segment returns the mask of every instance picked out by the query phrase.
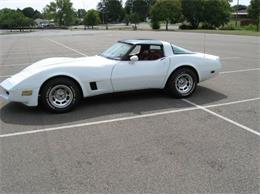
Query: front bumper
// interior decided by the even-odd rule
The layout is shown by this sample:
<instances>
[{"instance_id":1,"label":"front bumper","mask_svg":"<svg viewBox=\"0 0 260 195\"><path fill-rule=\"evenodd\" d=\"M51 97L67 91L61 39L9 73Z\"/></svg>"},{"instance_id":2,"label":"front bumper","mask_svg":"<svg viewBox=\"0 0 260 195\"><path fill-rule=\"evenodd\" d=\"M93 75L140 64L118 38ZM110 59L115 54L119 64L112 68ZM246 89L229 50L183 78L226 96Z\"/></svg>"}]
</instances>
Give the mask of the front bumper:
<instances>
[{"instance_id":1,"label":"front bumper","mask_svg":"<svg viewBox=\"0 0 260 195\"><path fill-rule=\"evenodd\" d=\"M9 92L2 87L0 85L0 99L7 103L10 102L9 96Z\"/></svg>"},{"instance_id":2,"label":"front bumper","mask_svg":"<svg viewBox=\"0 0 260 195\"><path fill-rule=\"evenodd\" d=\"M9 85L11 85L10 82L9 82L5 80L5 81L0 84L0 99L5 102L7 103L12 102L19 102L24 104L28 106L37 106L38 104L38 98L39 90L38 88L30 89L14 89ZM31 95L25 96L26 95L22 95L24 90L25 91L31 90L32 91Z\"/></svg>"}]
</instances>

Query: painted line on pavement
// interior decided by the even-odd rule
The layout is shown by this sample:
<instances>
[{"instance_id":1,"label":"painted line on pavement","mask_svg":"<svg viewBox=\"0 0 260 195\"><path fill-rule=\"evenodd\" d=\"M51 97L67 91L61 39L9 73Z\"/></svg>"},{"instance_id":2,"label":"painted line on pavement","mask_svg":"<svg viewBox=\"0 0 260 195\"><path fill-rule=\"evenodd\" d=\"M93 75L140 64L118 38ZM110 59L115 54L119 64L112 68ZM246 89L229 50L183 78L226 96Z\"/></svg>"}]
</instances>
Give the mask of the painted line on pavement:
<instances>
[{"instance_id":1,"label":"painted line on pavement","mask_svg":"<svg viewBox=\"0 0 260 195\"><path fill-rule=\"evenodd\" d=\"M91 122L84 123L71 125L57 127L41 129L27 131L14 133L4 134L0 135L0 138L11 137L21 135L25 135L39 133L54 131L75 128L90 126L103 124L117 122L130 120L144 118L169 114L181 112L194 110L198 110L198 108L194 107L190 108L188 108L176 110L173 110L161 112L146 114L139 115L126 117L118 118L114 119L106 120Z\"/></svg>"},{"instance_id":2,"label":"painted line on pavement","mask_svg":"<svg viewBox=\"0 0 260 195\"><path fill-rule=\"evenodd\" d=\"M245 130L258 136L260 136L260 132L257 132L257 131L243 125L226 117L225 117L210 110L205 107L199 105L186 99L183 99L183 101L192 105L195 107L200 109L210 114L215 116L228 122Z\"/></svg>"},{"instance_id":3,"label":"painted line on pavement","mask_svg":"<svg viewBox=\"0 0 260 195\"><path fill-rule=\"evenodd\" d=\"M70 50L74 52L83 56L87 57L87 55L81 52L66 45L54 40L47 38L45 39L56 44Z\"/></svg>"},{"instance_id":4,"label":"painted line on pavement","mask_svg":"<svg viewBox=\"0 0 260 195\"><path fill-rule=\"evenodd\" d=\"M196 105L195 107L173 110L166 111L140 115L125 117L112 119L108 120L104 120L92 122L89 122L78 124L61 126L57 127L39 129L26 131L13 133L9 133L0 135L0 138L5 138L17 136L34 134L48 132L63 130L67 129L84 127L97 125L110 123L124 121L138 119L152 117L165 115L182 112L197 110L201 110L201 106L197 107ZM212 105L206 106L209 107L214 107L226 105L236 104L241 103L258 100L260 99L260 97L258 98L254 98L245 100L237 101L226 103ZM250 131L256 132L255 131L250 129ZM191 104L189 100L187 103ZM209 109L202 107L207 110ZM185 99L182 100L186 101Z\"/></svg>"},{"instance_id":5,"label":"painted line on pavement","mask_svg":"<svg viewBox=\"0 0 260 195\"><path fill-rule=\"evenodd\" d=\"M244 103L253 101L260 100L260 97L256 98L254 98L243 100L236 101L224 103L216 104L205 106L203 107L207 108L211 108L224 106L236 104Z\"/></svg>"},{"instance_id":6,"label":"painted line on pavement","mask_svg":"<svg viewBox=\"0 0 260 195\"><path fill-rule=\"evenodd\" d=\"M220 60L229 60L240 59L242 57L220 57Z\"/></svg>"},{"instance_id":7,"label":"painted line on pavement","mask_svg":"<svg viewBox=\"0 0 260 195\"><path fill-rule=\"evenodd\" d=\"M219 73L221 74L227 74L236 73L243 72L256 71L260 70L260 68L254 68L250 69L243 69L231 71L225 71Z\"/></svg>"},{"instance_id":8,"label":"painted line on pavement","mask_svg":"<svg viewBox=\"0 0 260 195\"><path fill-rule=\"evenodd\" d=\"M11 64L7 65L9 64L0 65L0 69L2 67L11 67L20 66L24 66L32 64L33 63L26 63L22 64Z\"/></svg>"},{"instance_id":9,"label":"painted line on pavement","mask_svg":"<svg viewBox=\"0 0 260 195\"><path fill-rule=\"evenodd\" d=\"M0 78L7 78L13 76L11 75L2 75L4 76L0 76Z\"/></svg>"}]
</instances>

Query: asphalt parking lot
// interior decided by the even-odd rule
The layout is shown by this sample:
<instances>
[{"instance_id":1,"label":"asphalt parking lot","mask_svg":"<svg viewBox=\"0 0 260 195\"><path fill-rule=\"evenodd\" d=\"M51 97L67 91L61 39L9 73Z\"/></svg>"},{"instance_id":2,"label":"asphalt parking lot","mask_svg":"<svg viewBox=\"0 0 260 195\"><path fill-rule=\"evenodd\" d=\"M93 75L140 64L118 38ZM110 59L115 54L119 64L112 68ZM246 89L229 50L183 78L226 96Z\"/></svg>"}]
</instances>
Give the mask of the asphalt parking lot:
<instances>
[{"instance_id":1,"label":"asphalt parking lot","mask_svg":"<svg viewBox=\"0 0 260 195\"><path fill-rule=\"evenodd\" d=\"M38 108L28 108L22 105L14 103L7 104L0 102L0 178L1 193L260 193L259 179L260 173L260 149L259 145L260 127L259 119L260 107L260 70L260 38L255 37L191 33L167 32L96 31L50 31L0 36L0 82L10 75L16 73L32 63L44 58L61 56L72 57L78 57L97 54L119 39L134 38L149 38L165 40L195 51L203 52L205 47L207 53L221 56L224 67L220 75L214 79L200 83L196 93L191 97L185 100L169 98L164 92L157 90L149 90L100 96L85 99L76 110L70 113L59 115L50 114Z\"/></svg>"}]
</instances>

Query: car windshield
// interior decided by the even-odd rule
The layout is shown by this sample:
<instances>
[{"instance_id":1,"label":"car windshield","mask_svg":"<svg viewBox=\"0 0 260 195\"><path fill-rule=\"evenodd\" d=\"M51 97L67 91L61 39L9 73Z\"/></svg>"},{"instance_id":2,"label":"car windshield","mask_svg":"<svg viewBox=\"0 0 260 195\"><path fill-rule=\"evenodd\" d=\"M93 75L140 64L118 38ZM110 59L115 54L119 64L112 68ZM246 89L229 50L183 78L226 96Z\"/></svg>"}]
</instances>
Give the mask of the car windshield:
<instances>
[{"instance_id":1,"label":"car windshield","mask_svg":"<svg viewBox=\"0 0 260 195\"><path fill-rule=\"evenodd\" d=\"M124 57L132 47L132 45L130 44L119 42L117 43L116 43L111 47L109 48L101 54L101 56L112 59L116 59L119 60L123 58L121 57Z\"/></svg>"},{"instance_id":2,"label":"car windshield","mask_svg":"<svg viewBox=\"0 0 260 195\"><path fill-rule=\"evenodd\" d=\"M172 47L174 54L192 54L193 52L183 48L177 46L172 44Z\"/></svg>"}]
</instances>

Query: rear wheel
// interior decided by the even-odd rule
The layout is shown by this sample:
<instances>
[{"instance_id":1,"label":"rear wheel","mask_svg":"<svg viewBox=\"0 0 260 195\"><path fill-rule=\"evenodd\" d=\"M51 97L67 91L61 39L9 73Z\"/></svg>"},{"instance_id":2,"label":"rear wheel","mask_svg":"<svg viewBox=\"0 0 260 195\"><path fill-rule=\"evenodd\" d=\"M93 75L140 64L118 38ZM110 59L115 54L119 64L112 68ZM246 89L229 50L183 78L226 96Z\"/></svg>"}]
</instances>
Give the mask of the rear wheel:
<instances>
[{"instance_id":1,"label":"rear wheel","mask_svg":"<svg viewBox=\"0 0 260 195\"><path fill-rule=\"evenodd\" d=\"M41 93L41 101L44 107L50 111L52 112L59 113L63 113L73 110L79 102L81 98L81 94L80 90L78 86L74 81L67 78L61 78L63 77L59 78L55 78L49 81L47 81L42 88Z\"/></svg>"},{"instance_id":2,"label":"rear wheel","mask_svg":"<svg viewBox=\"0 0 260 195\"><path fill-rule=\"evenodd\" d=\"M198 79L196 74L193 69L187 68L182 68L177 70L170 76L170 77L167 83L167 85L166 87L169 93L173 96L179 98L187 97L191 95L195 90L197 86Z\"/></svg>"}]
</instances>

